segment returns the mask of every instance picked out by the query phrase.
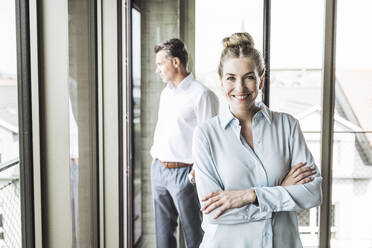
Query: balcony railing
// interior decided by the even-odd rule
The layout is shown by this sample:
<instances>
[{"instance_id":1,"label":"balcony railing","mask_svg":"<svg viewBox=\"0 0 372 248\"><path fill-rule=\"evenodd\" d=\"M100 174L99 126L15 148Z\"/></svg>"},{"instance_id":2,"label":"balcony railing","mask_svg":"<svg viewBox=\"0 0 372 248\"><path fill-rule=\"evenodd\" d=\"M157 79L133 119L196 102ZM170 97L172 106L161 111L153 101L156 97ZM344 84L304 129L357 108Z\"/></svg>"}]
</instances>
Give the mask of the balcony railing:
<instances>
[{"instance_id":1,"label":"balcony railing","mask_svg":"<svg viewBox=\"0 0 372 248\"><path fill-rule=\"evenodd\" d=\"M15 176L4 176L9 170L15 166L19 165L19 158L0 164L0 247L19 248L21 247L21 223L20 200L20 182L19 177L17 172Z\"/></svg>"}]
</instances>

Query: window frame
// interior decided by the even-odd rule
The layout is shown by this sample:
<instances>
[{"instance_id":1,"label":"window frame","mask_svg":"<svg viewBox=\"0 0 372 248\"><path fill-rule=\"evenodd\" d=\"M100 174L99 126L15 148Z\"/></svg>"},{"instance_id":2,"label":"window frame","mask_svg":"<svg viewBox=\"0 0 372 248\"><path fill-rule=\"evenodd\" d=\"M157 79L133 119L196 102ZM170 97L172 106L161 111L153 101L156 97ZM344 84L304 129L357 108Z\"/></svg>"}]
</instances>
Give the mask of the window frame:
<instances>
[{"instance_id":1,"label":"window frame","mask_svg":"<svg viewBox=\"0 0 372 248\"><path fill-rule=\"evenodd\" d=\"M335 99L335 64L336 30L336 6L337 0L325 0L324 38L324 53L322 69L322 110L321 149L321 158L320 163L323 180L322 188L323 194L323 200L320 209L319 242L319 248L330 248L331 229L330 222L330 216L332 177L333 143L333 139ZM264 103L269 107L270 89L270 32L271 0L265 0L264 5L264 12L263 51L266 68L265 76L264 99Z\"/></svg>"},{"instance_id":2,"label":"window frame","mask_svg":"<svg viewBox=\"0 0 372 248\"><path fill-rule=\"evenodd\" d=\"M15 0L16 10L16 30L17 52L17 85L18 91L17 95L18 99L19 142L20 183L21 223L22 247L35 247L35 236L34 185L33 148L32 108L31 68L30 33L30 12L29 1Z\"/></svg>"}]
</instances>

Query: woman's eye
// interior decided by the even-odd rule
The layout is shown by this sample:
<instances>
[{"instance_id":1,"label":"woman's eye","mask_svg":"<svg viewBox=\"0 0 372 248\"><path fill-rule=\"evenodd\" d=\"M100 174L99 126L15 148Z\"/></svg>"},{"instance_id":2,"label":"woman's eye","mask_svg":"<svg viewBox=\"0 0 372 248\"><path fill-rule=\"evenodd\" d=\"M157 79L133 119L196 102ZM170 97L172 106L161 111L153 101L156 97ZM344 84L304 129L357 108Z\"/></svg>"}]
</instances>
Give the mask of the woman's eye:
<instances>
[{"instance_id":1,"label":"woman's eye","mask_svg":"<svg viewBox=\"0 0 372 248\"><path fill-rule=\"evenodd\" d=\"M255 76L247 76L246 78L250 80L254 80L255 78Z\"/></svg>"},{"instance_id":2,"label":"woman's eye","mask_svg":"<svg viewBox=\"0 0 372 248\"><path fill-rule=\"evenodd\" d=\"M229 81L233 81L234 79L234 77L227 77L228 82Z\"/></svg>"}]
</instances>

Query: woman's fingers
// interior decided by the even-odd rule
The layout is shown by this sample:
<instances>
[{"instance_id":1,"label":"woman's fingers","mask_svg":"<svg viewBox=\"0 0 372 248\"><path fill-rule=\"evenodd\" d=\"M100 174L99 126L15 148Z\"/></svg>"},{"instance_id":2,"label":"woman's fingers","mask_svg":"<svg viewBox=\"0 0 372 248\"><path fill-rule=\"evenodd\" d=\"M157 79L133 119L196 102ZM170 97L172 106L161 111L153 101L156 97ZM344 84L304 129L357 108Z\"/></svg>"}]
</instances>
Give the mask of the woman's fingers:
<instances>
[{"instance_id":1,"label":"woman's fingers","mask_svg":"<svg viewBox=\"0 0 372 248\"><path fill-rule=\"evenodd\" d=\"M305 178L295 184L304 184L310 182L314 180L314 177L309 177Z\"/></svg>"},{"instance_id":2,"label":"woman's fingers","mask_svg":"<svg viewBox=\"0 0 372 248\"><path fill-rule=\"evenodd\" d=\"M300 168L295 171L292 176L295 178L296 178L302 174L312 170L314 169L314 167L308 166L304 166Z\"/></svg>"},{"instance_id":3,"label":"woman's fingers","mask_svg":"<svg viewBox=\"0 0 372 248\"><path fill-rule=\"evenodd\" d=\"M224 204L220 201L217 201L215 202L208 207L206 211L204 211L205 214L209 214L209 213L218 208L222 205Z\"/></svg>"},{"instance_id":4,"label":"woman's fingers","mask_svg":"<svg viewBox=\"0 0 372 248\"><path fill-rule=\"evenodd\" d=\"M238 208L246 205L252 203L253 200L248 200L250 199L247 194L255 191L252 188L247 190L227 190L223 191L215 192L209 195L202 200L208 199L203 206L201 210L202 210L204 214L208 214L214 211L214 218L218 218L222 214L228 209L234 208Z\"/></svg>"},{"instance_id":5,"label":"woman's fingers","mask_svg":"<svg viewBox=\"0 0 372 248\"><path fill-rule=\"evenodd\" d=\"M209 199L203 206L201 210L203 211L205 210L210 206L216 202L220 199L218 196L218 195L211 198L209 198Z\"/></svg>"},{"instance_id":6,"label":"woman's fingers","mask_svg":"<svg viewBox=\"0 0 372 248\"><path fill-rule=\"evenodd\" d=\"M288 174L289 175L293 175L297 170L307 164L305 163L307 162L301 162L297 164L292 167Z\"/></svg>"},{"instance_id":7,"label":"woman's fingers","mask_svg":"<svg viewBox=\"0 0 372 248\"><path fill-rule=\"evenodd\" d=\"M202 199L202 201L206 201L211 198L217 195L219 192L213 192L209 194Z\"/></svg>"},{"instance_id":8,"label":"woman's fingers","mask_svg":"<svg viewBox=\"0 0 372 248\"><path fill-rule=\"evenodd\" d=\"M312 175L316 174L316 170L314 169L310 169L308 170L307 170L303 172L296 177L296 183Z\"/></svg>"},{"instance_id":9,"label":"woman's fingers","mask_svg":"<svg viewBox=\"0 0 372 248\"><path fill-rule=\"evenodd\" d=\"M283 180L281 184L281 186L287 186L292 185L299 184L299 182L308 177L317 173L317 172L314 166L304 166L308 163L306 162L302 162L293 166L289 172Z\"/></svg>"}]
</instances>

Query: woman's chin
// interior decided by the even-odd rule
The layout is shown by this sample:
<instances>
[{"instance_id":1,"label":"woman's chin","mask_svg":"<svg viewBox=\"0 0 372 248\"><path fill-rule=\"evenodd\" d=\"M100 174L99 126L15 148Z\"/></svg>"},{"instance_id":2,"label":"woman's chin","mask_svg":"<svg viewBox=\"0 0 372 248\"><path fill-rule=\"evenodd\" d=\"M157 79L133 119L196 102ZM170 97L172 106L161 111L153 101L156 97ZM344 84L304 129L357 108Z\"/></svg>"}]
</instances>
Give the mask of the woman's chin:
<instances>
[{"instance_id":1,"label":"woman's chin","mask_svg":"<svg viewBox=\"0 0 372 248\"><path fill-rule=\"evenodd\" d=\"M250 101L230 101L229 104L229 106L236 110L246 110L251 108L255 105L254 102Z\"/></svg>"}]
</instances>

